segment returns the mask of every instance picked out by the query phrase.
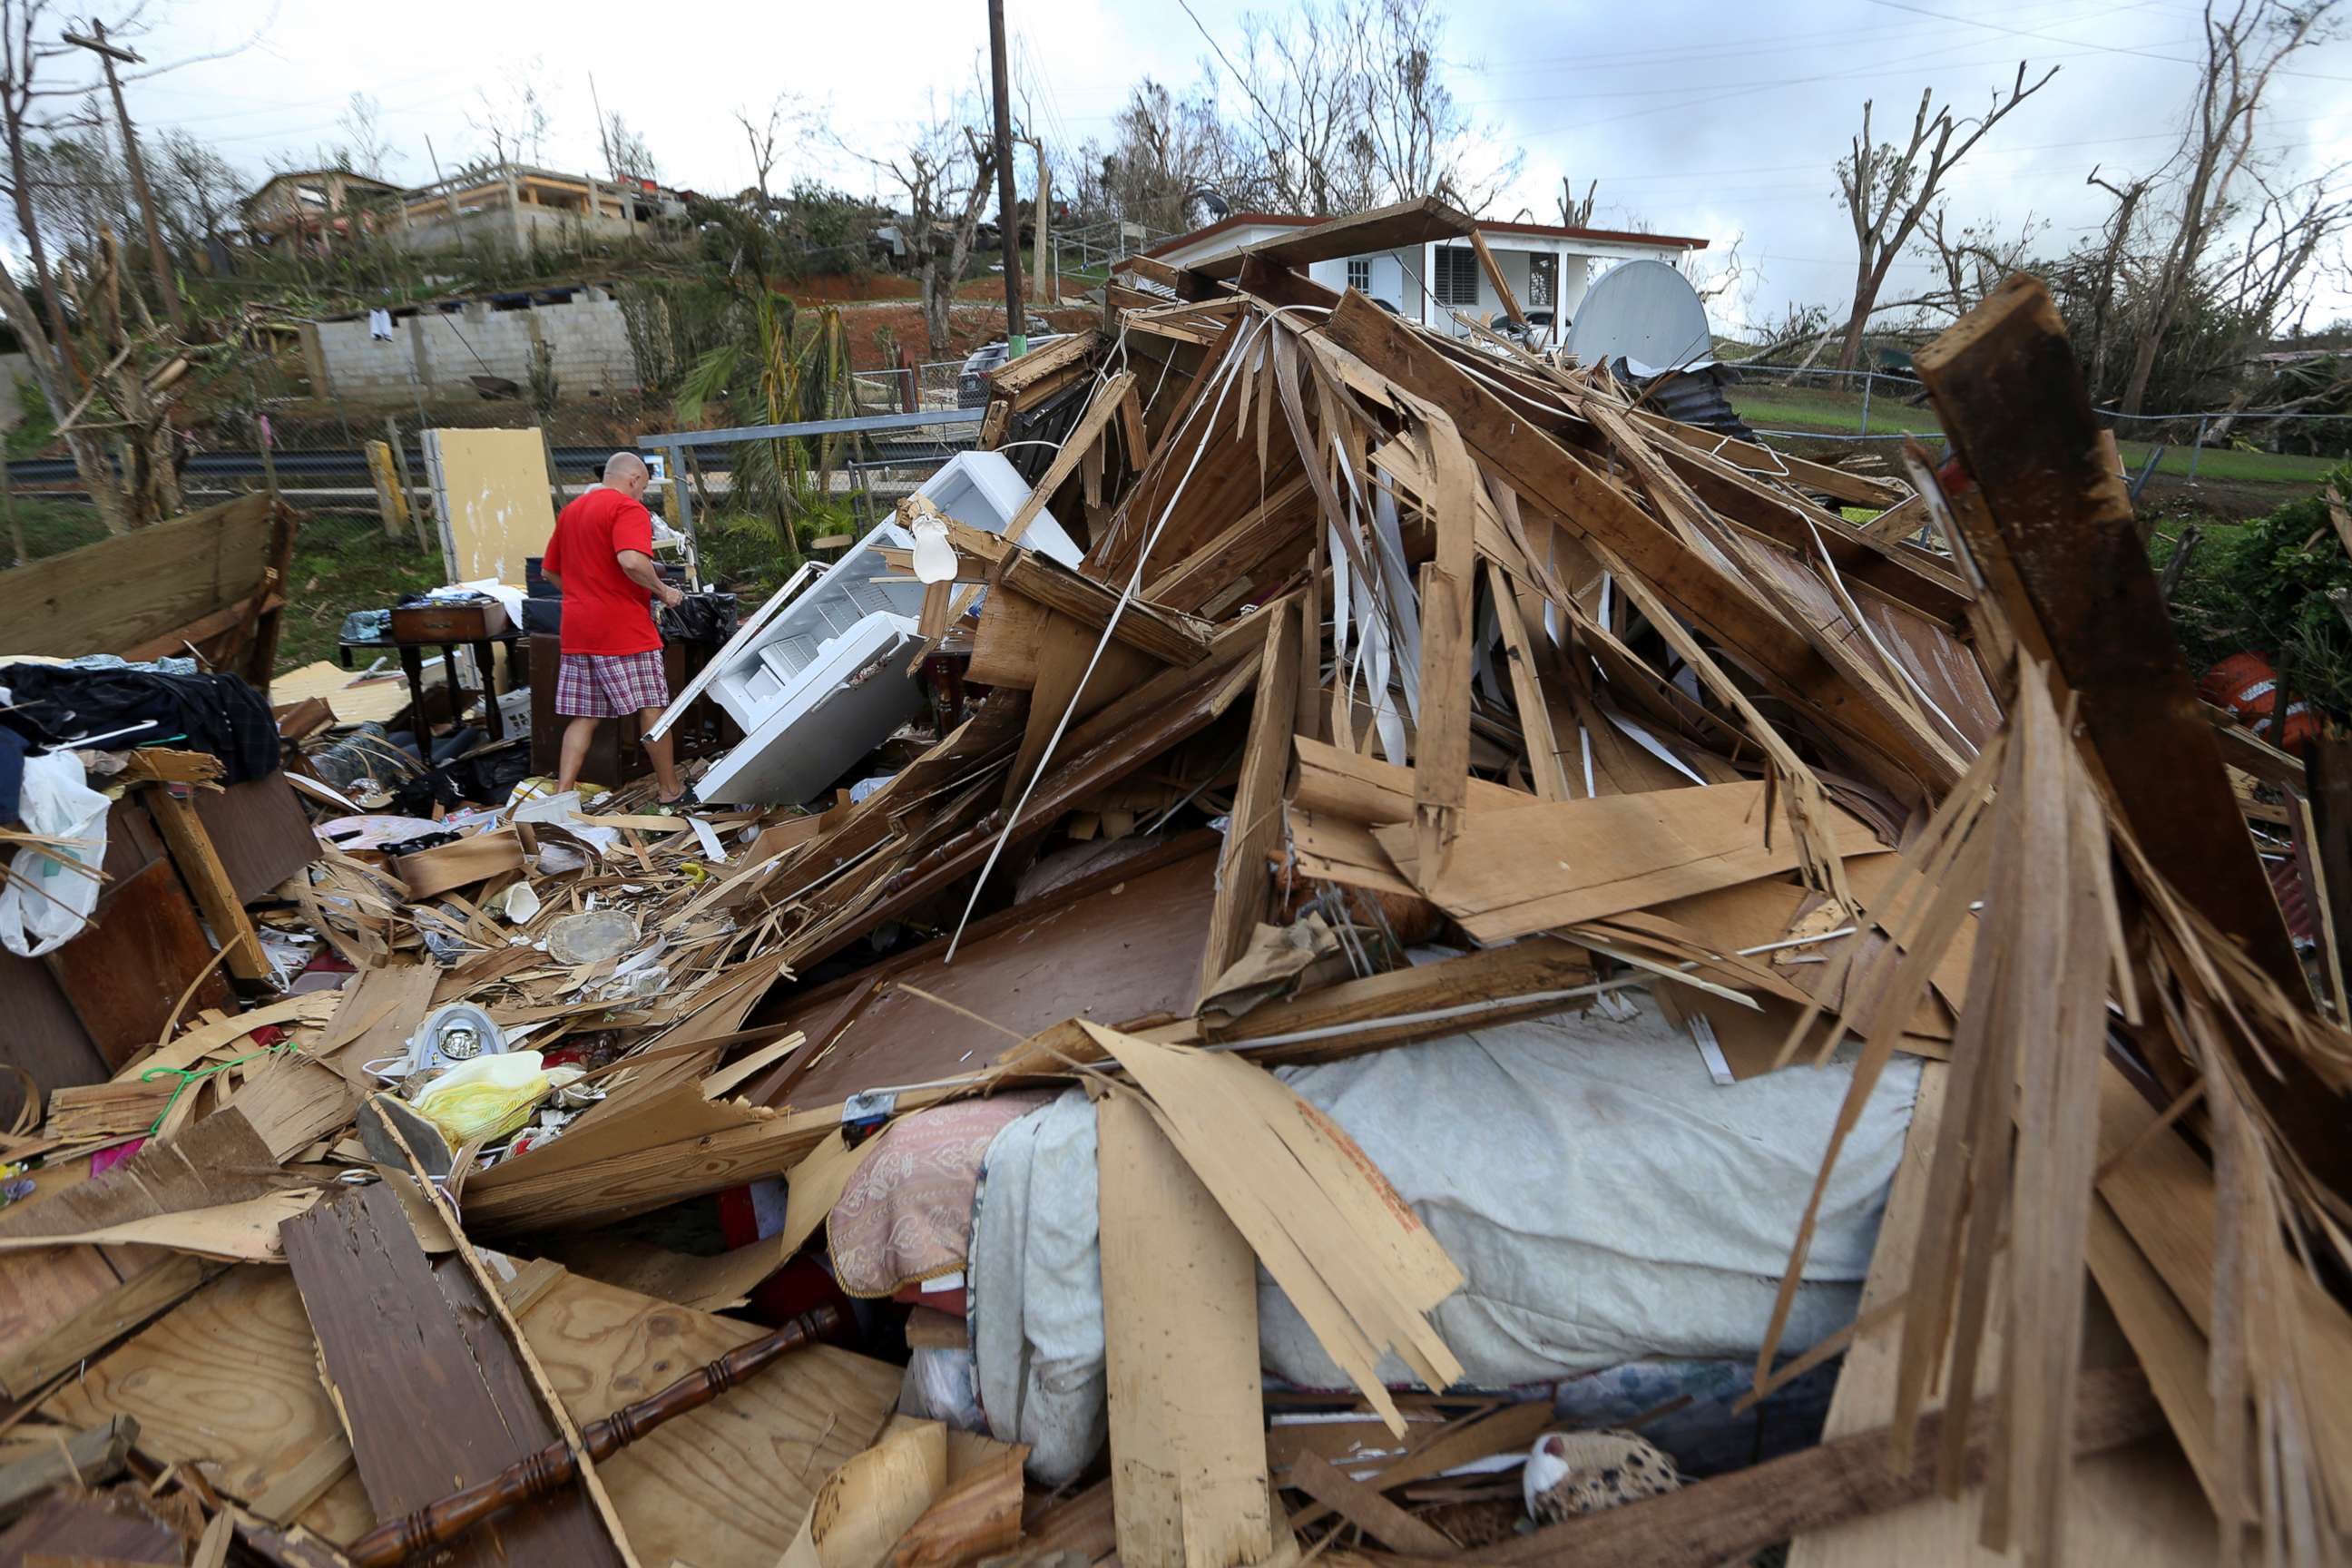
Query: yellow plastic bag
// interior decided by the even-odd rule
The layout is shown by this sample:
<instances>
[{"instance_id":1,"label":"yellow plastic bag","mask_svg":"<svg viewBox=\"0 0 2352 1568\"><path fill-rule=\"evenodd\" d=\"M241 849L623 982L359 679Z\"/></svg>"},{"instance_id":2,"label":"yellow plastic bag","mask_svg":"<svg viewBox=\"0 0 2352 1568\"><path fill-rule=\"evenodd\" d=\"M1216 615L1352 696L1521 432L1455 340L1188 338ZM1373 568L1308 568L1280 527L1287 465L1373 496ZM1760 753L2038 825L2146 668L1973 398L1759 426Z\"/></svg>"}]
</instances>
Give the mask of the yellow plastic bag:
<instances>
[{"instance_id":1,"label":"yellow plastic bag","mask_svg":"<svg viewBox=\"0 0 2352 1568\"><path fill-rule=\"evenodd\" d=\"M496 1140L523 1126L547 1094L583 1075L578 1068L544 1068L540 1052L520 1050L478 1058L446 1072L414 1097L413 1107L437 1128L452 1147L478 1139Z\"/></svg>"}]
</instances>

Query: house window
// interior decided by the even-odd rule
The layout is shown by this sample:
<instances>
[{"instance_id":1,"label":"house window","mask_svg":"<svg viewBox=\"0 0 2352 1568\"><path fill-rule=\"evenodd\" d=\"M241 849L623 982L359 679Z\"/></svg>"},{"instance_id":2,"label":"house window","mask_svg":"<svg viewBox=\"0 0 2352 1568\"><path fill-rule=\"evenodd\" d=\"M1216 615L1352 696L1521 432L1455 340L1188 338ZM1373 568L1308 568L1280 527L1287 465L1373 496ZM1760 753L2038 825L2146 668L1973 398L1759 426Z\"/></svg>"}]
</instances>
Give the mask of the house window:
<instances>
[{"instance_id":1,"label":"house window","mask_svg":"<svg viewBox=\"0 0 2352 1568\"><path fill-rule=\"evenodd\" d=\"M1478 301L1478 268L1475 252L1468 247L1441 247L1435 253L1436 266L1432 286L1433 296L1438 305L1451 307L1475 307Z\"/></svg>"},{"instance_id":2,"label":"house window","mask_svg":"<svg viewBox=\"0 0 2352 1568\"><path fill-rule=\"evenodd\" d=\"M1370 259L1366 257L1348 259L1346 272L1348 288L1356 291L1368 293L1370 286Z\"/></svg>"},{"instance_id":3,"label":"house window","mask_svg":"<svg viewBox=\"0 0 2352 1568\"><path fill-rule=\"evenodd\" d=\"M1532 254L1529 258L1528 298L1524 304L1529 307L1553 307L1557 304L1559 258L1556 254Z\"/></svg>"}]
</instances>

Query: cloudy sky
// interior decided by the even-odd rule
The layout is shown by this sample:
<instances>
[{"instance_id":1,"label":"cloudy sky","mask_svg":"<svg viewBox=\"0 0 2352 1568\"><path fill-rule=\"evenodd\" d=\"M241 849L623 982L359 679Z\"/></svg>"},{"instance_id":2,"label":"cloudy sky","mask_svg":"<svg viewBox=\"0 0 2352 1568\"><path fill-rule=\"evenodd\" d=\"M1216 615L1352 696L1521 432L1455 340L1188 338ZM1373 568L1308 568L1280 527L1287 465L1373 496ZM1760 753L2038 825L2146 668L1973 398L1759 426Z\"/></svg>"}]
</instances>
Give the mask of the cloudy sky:
<instances>
[{"instance_id":1,"label":"cloudy sky","mask_svg":"<svg viewBox=\"0 0 2352 1568\"><path fill-rule=\"evenodd\" d=\"M2046 223L2053 249L2097 223L2106 198L2084 185L2086 173L2152 170L2174 146L2196 78L2199 6L2183 0L1781 0L1763 5L1723 0L1484 0L1454 5L1444 45L1447 84L1503 149L1524 149L1525 174L1495 213L1553 217L1561 175L1601 182L1596 220L1738 242L1746 285L1717 316L1765 321L1796 300L1842 306L1851 291L1853 240L1831 172L1873 98L1882 135L1901 133L1925 88L1972 111L2025 60L2062 68L2056 81L1992 132L1949 184L1956 218ZM445 165L482 147L480 95L528 72L556 113L545 161L584 170L599 163L590 83L648 140L666 180L714 192L748 184L751 169L730 110L799 94L821 129L791 165L864 193L877 178L859 153L887 153L930 106L970 91L987 58L984 0L896 0L888 5L707 0L675 12L635 3L419 0L381 8L302 0L151 0L142 51L157 63L234 49L130 87L131 114L142 125L185 127L258 174L270 156L339 140L336 120L355 88L380 99L401 180L431 180L427 138ZM1187 84L1202 79L1209 44L1173 0L1006 0L1016 88L1048 138L1072 144L1103 134L1138 76ZM2272 91L2268 132L2299 174L2352 161L2352 41L2307 49ZM1234 49L1244 12L1282 10L1274 0L1192 0L1202 25ZM2352 293L2330 291L2322 314L2352 314ZM1927 279L1906 263L1889 288Z\"/></svg>"}]
</instances>

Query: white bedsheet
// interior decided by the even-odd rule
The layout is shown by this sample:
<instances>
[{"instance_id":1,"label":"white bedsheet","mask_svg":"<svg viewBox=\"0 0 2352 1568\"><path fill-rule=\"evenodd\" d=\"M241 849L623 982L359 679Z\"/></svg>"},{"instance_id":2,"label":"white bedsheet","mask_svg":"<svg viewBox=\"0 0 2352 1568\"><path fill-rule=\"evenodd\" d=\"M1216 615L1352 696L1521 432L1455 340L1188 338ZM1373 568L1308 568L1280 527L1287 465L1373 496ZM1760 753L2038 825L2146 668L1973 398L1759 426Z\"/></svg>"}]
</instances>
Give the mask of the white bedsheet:
<instances>
[{"instance_id":1,"label":"white bedsheet","mask_svg":"<svg viewBox=\"0 0 2352 1568\"><path fill-rule=\"evenodd\" d=\"M1714 1084L1693 1046L1642 996L1633 1017L1618 1023L1593 1013L1515 1022L1282 1075L1357 1141L1462 1268L1467 1282L1434 1315L1471 1387L1499 1388L1565 1378L1642 1357L1752 1357L1759 1345L1791 1237L1851 1075L1848 1066L1791 1069L1726 1087ZM1049 1486L1074 1478L1103 1441L1102 1346L1093 1114L1076 1090L1009 1128L992 1145L973 1241L971 1301L983 1405L998 1437L1032 1444L1031 1476ZM1783 1347L1799 1352L1852 1319L1916 1093L1919 1063L1899 1055L1880 1080L1831 1182ZM1266 1370L1295 1384L1337 1387L1346 1384L1288 1301L1260 1271L1261 1352ZM1408 1370L1391 1359L1381 1371L1393 1384L1410 1384Z\"/></svg>"}]
</instances>

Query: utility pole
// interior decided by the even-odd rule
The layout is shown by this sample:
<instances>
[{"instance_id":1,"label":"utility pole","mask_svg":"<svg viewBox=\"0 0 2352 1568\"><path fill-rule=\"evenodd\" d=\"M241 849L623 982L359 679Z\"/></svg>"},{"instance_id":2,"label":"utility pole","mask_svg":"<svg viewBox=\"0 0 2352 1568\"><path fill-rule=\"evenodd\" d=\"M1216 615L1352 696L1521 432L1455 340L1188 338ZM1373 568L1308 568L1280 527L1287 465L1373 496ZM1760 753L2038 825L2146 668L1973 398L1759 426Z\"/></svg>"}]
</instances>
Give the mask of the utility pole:
<instances>
[{"instance_id":1,"label":"utility pole","mask_svg":"<svg viewBox=\"0 0 2352 1568\"><path fill-rule=\"evenodd\" d=\"M61 36L67 43L90 50L100 56L122 137L126 166L140 201L152 266L161 299L175 333L186 337L186 321L160 230L155 204L131 121L129 118L115 63L144 63L136 52L108 43L103 23L93 19L89 36L67 31Z\"/></svg>"},{"instance_id":2,"label":"utility pole","mask_svg":"<svg viewBox=\"0 0 2352 1568\"><path fill-rule=\"evenodd\" d=\"M1001 249L1004 273L1008 359L1017 358L1028 352L1020 285L1020 267L1008 89L1007 50L1003 0L988 0L994 116L993 140L999 192Z\"/></svg>"}]
</instances>

